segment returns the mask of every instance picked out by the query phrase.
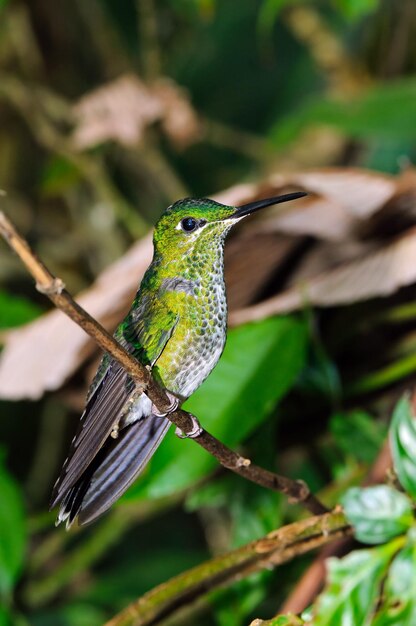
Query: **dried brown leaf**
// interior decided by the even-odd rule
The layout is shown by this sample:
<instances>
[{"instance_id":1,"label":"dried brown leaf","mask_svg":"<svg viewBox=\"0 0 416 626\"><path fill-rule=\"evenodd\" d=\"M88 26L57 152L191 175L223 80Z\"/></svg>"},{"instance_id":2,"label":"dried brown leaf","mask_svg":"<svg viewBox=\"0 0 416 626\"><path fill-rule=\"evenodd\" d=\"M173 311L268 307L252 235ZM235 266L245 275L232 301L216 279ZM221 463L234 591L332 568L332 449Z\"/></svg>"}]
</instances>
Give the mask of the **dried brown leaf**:
<instances>
[{"instance_id":1,"label":"dried brown leaf","mask_svg":"<svg viewBox=\"0 0 416 626\"><path fill-rule=\"evenodd\" d=\"M200 124L197 116L183 90L170 80L164 79L150 85L146 84L134 75L125 75L110 83L85 95L73 108L77 123L72 136L72 142L76 149L81 150L95 146L106 141L115 141L127 147L132 147L142 142L145 129L157 121L161 121L162 126L169 138L179 147L184 147L198 140L201 134Z\"/></svg>"},{"instance_id":2,"label":"dried brown leaf","mask_svg":"<svg viewBox=\"0 0 416 626\"><path fill-rule=\"evenodd\" d=\"M309 196L296 202L270 209L257 219L257 230L270 231L296 235L307 235L329 240L340 241L355 235L360 223L367 220L375 213L396 193L400 180L380 173L354 168L326 168L297 173L274 175L258 184L237 185L218 195L219 201L236 205L264 197L276 195L285 191L302 189L308 192Z\"/></svg>"},{"instance_id":3,"label":"dried brown leaf","mask_svg":"<svg viewBox=\"0 0 416 626\"><path fill-rule=\"evenodd\" d=\"M169 138L176 147L183 149L194 143L200 139L202 135L202 130L200 121L187 96L185 90L180 88L171 79L164 79L158 81L153 88L155 94L159 97L163 107L163 115L161 121L162 127Z\"/></svg>"},{"instance_id":4,"label":"dried brown leaf","mask_svg":"<svg viewBox=\"0 0 416 626\"><path fill-rule=\"evenodd\" d=\"M380 243L372 240L366 241L357 241L348 239L341 242L327 241L320 241L309 247L303 255L298 264L292 270L285 283L285 289L298 284L302 284L306 281L322 273L336 268L355 259L363 257L380 248Z\"/></svg>"},{"instance_id":5,"label":"dried brown leaf","mask_svg":"<svg viewBox=\"0 0 416 626\"><path fill-rule=\"evenodd\" d=\"M356 234L362 239L376 236L384 238L390 237L403 231L416 223L416 170L409 168L403 172L397 180L396 188L394 193L380 209L371 215L370 219L360 224Z\"/></svg>"},{"instance_id":6,"label":"dried brown leaf","mask_svg":"<svg viewBox=\"0 0 416 626\"><path fill-rule=\"evenodd\" d=\"M416 282L416 228L414 228L392 243L362 258L322 274L259 304L233 313L230 317L230 322L235 325L295 310L307 305L326 307L330 306L343 305L376 297L384 297L392 294L402 287Z\"/></svg>"},{"instance_id":7,"label":"dried brown leaf","mask_svg":"<svg viewBox=\"0 0 416 626\"><path fill-rule=\"evenodd\" d=\"M159 97L153 93L139 78L133 75L126 75L84 96L74 107L74 112L77 123L72 139L74 146L80 150L91 147L109 140L114 140L126 146L133 146L141 142L146 127L160 118L163 113L163 106Z\"/></svg>"},{"instance_id":8,"label":"dried brown leaf","mask_svg":"<svg viewBox=\"0 0 416 626\"><path fill-rule=\"evenodd\" d=\"M277 185L284 181L293 185L299 185L310 191L325 197L338 203L351 215L361 219L367 218L382 206L392 195L395 191L397 186L397 179L381 173L363 169L353 168L323 168L321 169L296 173L289 176L274 176L271 180Z\"/></svg>"},{"instance_id":9,"label":"dried brown leaf","mask_svg":"<svg viewBox=\"0 0 416 626\"><path fill-rule=\"evenodd\" d=\"M258 233L247 230L242 232L240 236L236 236L231 239L226 247L225 256L225 273L227 288L227 296L229 311L248 305L261 295L262 290L272 277L276 271L292 253L298 244L298 239L293 237L287 237L274 233Z\"/></svg>"}]
</instances>

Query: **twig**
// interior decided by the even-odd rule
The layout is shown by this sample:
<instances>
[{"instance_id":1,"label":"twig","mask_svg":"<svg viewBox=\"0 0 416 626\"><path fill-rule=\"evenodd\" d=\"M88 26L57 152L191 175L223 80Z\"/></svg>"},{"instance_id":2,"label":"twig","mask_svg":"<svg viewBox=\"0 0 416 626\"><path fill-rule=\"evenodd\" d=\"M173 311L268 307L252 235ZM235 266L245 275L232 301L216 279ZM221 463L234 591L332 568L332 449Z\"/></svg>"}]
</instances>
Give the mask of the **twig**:
<instances>
[{"instance_id":1,"label":"twig","mask_svg":"<svg viewBox=\"0 0 416 626\"><path fill-rule=\"evenodd\" d=\"M146 394L161 413L168 412L170 405L170 401L165 392L153 379L147 369L137 361L94 319L74 301L59 278L54 277L44 265L39 261L31 250L27 241L18 234L13 225L0 211L0 232L8 244L18 255L36 281L37 288L51 299L53 303L88 333L102 349L121 364L137 384L137 390ZM249 480L266 488L286 494L290 501L301 503L313 514L320 514L327 511L326 507L311 493L307 485L301 480L295 481L260 468L230 449L206 431L202 432L194 441L217 459L222 465ZM170 414L166 417L186 434L191 432L194 422L189 413L180 409Z\"/></svg>"},{"instance_id":2,"label":"twig","mask_svg":"<svg viewBox=\"0 0 416 626\"><path fill-rule=\"evenodd\" d=\"M136 9L138 13L138 30L140 38L140 43L142 67L142 71L146 79L153 80L157 78L161 73L162 63L158 39L158 29L156 9L153 0L137 0L136 5Z\"/></svg>"},{"instance_id":3,"label":"twig","mask_svg":"<svg viewBox=\"0 0 416 626\"><path fill-rule=\"evenodd\" d=\"M205 118L203 122L204 133L203 140L216 146L236 152L262 164L266 164L275 155L275 149L271 143L261 137L247 131L235 128L216 120Z\"/></svg>"},{"instance_id":4,"label":"twig","mask_svg":"<svg viewBox=\"0 0 416 626\"><path fill-rule=\"evenodd\" d=\"M370 82L369 76L365 69L352 60L341 40L332 29L329 23L315 7L302 5L291 3L284 15L284 21L296 38L307 47L309 53L323 73L327 75L329 91L338 94L348 94L358 91Z\"/></svg>"},{"instance_id":5,"label":"twig","mask_svg":"<svg viewBox=\"0 0 416 626\"><path fill-rule=\"evenodd\" d=\"M41 417L39 433L33 451L32 459L25 486L26 493L30 494L31 503L35 503L44 502L47 497L47 493L53 481L53 477L60 462L63 451L64 440L65 420L66 413L62 404L58 402L54 396L49 396L44 406ZM49 445L52 440L54 442L54 446Z\"/></svg>"},{"instance_id":6,"label":"twig","mask_svg":"<svg viewBox=\"0 0 416 626\"><path fill-rule=\"evenodd\" d=\"M338 538L350 535L352 531L341 511L334 512L293 523L273 532L261 539L250 543L238 549L210 560L158 586L133 603L108 622L105 626L142 626L155 625L172 614L175 610L212 590L260 570L278 565Z\"/></svg>"}]
</instances>

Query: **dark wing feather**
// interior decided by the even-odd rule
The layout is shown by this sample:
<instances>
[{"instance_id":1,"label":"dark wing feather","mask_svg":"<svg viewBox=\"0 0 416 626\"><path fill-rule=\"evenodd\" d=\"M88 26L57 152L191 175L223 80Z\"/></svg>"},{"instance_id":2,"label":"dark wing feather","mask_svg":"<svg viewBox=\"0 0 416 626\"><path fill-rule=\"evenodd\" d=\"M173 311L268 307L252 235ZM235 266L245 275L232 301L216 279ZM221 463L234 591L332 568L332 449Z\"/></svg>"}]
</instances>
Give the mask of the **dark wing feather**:
<instances>
[{"instance_id":1,"label":"dark wing feather","mask_svg":"<svg viewBox=\"0 0 416 626\"><path fill-rule=\"evenodd\" d=\"M51 502L51 508L61 502L58 522L67 519L69 526L79 513L82 524L93 520L105 510L124 492L151 457L169 427L170 422L150 415L137 422L126 425L119 423L134 390L134 383L119 364L105 355L90 390L78 432L74 438L60 476L54 487ZM115 333L116 339L141 363L154 365L171 337L179 318L177 313L170 310L163 299L149 297L140 292L130 312ZM118 439L110 437L111 431L117 423L120 427ZM156 318L158 323L152 323Z\"/></svg>"},{"instance_id":2,"label":"dark wing feather","mask_svg":"<svg viewBox=\"0 0 416 626\"><path fill-rule=\"evenodd\" d=\"M118 439L109 438L88 467L73 486L66 493L62 500L58 516L57 523L65 521L68 529L77 516L81 525L91 523L108 509L126 490L142 470L162 440L170 425L169 420L151 415L146 418L133 423L124 428Z\"/></svg>"},{"instance_id":3,"label":"dark wing feather","mask_svg":"<svg viewBox=\"0 0 416 626\"><path fill-rule=\"evenodd\" d=\"M108 367L107 371L94 392L89 399L81 420L80 426L71 446L68 457L64 464L61 474L53 490L51 504L51 509L66 496L66 491L73 486L92 461L110 434L113 427L118 421L122 411L131 393L128 376L122 367L113 362Z\"/></svg>"},{"instance_id":4,"label":"dark wing feather","mask_svg":"<svg viewBox=\"0 0 416 626\"><path fill-rule=\"evenodd\" d=\"M92 522L109 508L129 487L143 469L161 442L171 424L167 419L151 415L145 419L135 422L124 429L118 439L111 442L111 448L107 452L103 461L93 475L90 485L83 499L79 514L79 524L86 524Z\"/></svg>"}]
</instances>

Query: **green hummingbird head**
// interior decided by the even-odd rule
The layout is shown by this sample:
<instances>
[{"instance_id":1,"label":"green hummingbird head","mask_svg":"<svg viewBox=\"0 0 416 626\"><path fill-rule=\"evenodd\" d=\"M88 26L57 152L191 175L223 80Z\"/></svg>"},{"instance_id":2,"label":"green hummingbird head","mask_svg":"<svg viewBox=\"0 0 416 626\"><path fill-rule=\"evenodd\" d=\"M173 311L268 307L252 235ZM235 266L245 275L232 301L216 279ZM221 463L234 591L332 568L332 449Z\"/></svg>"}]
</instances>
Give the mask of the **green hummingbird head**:
<instances>
[{"instance_id":1,"label":"green hummingbird head","mask_svg":"<svg viewBox=\"0 0 416 626\"><path fill-rule=\"evenodd\" d=\"M210 199L197 199L187 198L176 202L167 208L155 226L154 237L155 250L162 254L169 252L176 255L189 253L197 246L208 246L224 239L230 228L244 217L258 210L268 206L288 201L305 196L304 192L296 192L254 202L238 207L224 205Z\"/></svg>"}]
</instances>

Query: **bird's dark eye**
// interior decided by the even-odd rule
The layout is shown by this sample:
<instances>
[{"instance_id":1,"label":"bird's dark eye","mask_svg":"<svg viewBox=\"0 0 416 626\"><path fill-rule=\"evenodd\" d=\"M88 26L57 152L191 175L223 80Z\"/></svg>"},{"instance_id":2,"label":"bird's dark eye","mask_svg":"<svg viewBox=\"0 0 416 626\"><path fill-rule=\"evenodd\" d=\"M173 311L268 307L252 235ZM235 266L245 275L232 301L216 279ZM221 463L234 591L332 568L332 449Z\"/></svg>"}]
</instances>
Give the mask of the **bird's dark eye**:
<instances>
[{"instance_id":1,"label":"bird's dark eye","mask_svg":"<svg viewBox=\"0 0 416 626\"><path fill-rule=\"evenodd\" d=\"M191 217L186 217L188 218L184 218L181 222L181 225L182 229L186 232L191 232L195 230L197 226L197 220Z\"/></svg>"}]
</instances>

